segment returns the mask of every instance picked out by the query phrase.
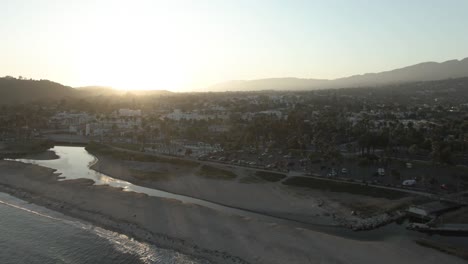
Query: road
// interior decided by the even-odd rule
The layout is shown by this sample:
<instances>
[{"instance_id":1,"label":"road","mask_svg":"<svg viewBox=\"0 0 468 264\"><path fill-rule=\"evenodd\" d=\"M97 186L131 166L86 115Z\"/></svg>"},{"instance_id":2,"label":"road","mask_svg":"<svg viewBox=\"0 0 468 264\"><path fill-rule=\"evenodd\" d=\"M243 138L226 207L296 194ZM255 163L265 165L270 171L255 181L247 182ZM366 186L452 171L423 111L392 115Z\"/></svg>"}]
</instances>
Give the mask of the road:
<instances>
[{"instance_id":1,"label":"road","mask_svg":"<svg viewBox=\"0 0 468 264\"><path fill-rule=\"evenodd\" d=\"M281 182L286 180L292 177L309 177L317 179L338 182L345 182L349 184L366 185L365 183L351 182L343 180L328 178L323 177L319 175L311 175L304 172L296 171L283 172L279 172L258 168L254 168L237 165L233 164L202 160L198 160L193 158L179 157L164 155L156 153L144 152L126 149L125 148L117 147L110 145L106 145L109 147L116 150L120 151L124 151L129 153L142 154L164 158L168 158L168 157L181 160L186 160L195 161L201 164L205 164L210 165L232 167L249 170L256 171L263 171L267 172L280 173L286 176ZM402 188L386 186L371 184L367 184L367 186L388 190L393 190L403 192L410 194L417 195L437 199L441 198L441 196L432 193L421 191Z\"/></svg>"}]
</instances>

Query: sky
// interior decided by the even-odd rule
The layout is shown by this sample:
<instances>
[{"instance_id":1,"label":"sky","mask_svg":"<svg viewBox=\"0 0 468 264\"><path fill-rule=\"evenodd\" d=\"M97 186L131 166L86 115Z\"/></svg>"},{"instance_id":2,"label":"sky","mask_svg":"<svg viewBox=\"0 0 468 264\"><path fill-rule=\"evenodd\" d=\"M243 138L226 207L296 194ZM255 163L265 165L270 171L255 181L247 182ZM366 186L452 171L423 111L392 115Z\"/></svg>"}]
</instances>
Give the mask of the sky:
<instances>
[{"instance_id":1,"label":"sky","mask_svg":"<svg viewBox=\"0 0 468 264\"><path fill-rule=\"evenodd\" d=\"M427 61L443 61L468 57L468 0L266 0L134 0L130 1L104 0L0 0L0 76L10 75L36 79L47 79L75 87L94 85L112 86L121 89L163 89L177 91L201 90L217 83L232 80L244 80L279 77L330 79L371 72L379 72Z\"/></svg>"}]
</instances>

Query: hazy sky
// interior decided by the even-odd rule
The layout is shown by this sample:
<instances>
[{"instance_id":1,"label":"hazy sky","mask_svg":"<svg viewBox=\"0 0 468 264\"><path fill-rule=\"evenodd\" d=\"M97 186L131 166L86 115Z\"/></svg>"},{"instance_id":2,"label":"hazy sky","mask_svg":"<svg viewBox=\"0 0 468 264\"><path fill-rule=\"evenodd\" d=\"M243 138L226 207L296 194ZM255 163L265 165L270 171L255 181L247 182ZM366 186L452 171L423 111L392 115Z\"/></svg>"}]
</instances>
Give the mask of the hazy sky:
<instances>
[{"instance_id":1,"label":"hazy sky","mask_svg":"<svg viewBox=\"0 0 468 264\"><path fill-rule=\"evenodd\" d=\"M0 76L8 75L53 80L70 86L107 85L130 89L159 89L186 90L205 87L221 81L275 77L334 78L362 73L382 71L426 61L441 61L468 57L468 0L462 0L291 0L170 0L166 1L148 0L119 1L115 0L0 0Z\"/></svg>"}]
</instances>

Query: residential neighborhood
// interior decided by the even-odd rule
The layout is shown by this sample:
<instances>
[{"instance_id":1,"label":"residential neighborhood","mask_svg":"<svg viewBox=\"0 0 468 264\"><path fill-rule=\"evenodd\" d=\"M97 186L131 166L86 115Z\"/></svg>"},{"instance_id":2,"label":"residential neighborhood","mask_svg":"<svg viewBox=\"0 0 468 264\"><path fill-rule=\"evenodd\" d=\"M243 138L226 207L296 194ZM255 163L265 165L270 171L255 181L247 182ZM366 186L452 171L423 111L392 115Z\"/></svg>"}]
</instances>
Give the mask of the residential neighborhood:
<instances>
[{"instance_id":1,"label":"residential neighborhood","mask_svg":"<svg viewBox=\"0 0 468 264\"><path fill-rule=\"evenodd\" d=\"M121 98L117 96L109 97L105 104L96 105L93 98L58 102L46 105L40 103L3 108L1 134L4 141L37 138L78 138L87 142L95 141L140 151L275 171L403 188L410 188L433 192L454 192L467 188L468 138L468 104L459 96L467 93L463 89L468 82L467 78L427 83L423 86L416 83L379 88L364 88L287 92L280 91L171 94L162 96Z\"/></svg>"}]
</instances>

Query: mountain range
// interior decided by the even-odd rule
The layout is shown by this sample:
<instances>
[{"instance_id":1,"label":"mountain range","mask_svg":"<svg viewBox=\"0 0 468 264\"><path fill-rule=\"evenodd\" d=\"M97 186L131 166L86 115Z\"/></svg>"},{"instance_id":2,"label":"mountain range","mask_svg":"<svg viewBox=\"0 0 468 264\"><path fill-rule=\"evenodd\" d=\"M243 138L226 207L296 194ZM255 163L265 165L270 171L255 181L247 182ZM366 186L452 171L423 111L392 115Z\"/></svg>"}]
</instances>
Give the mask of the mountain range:
<instances>
[{"instance_id":1,"label":"mountain range","mask_svg":"<svg viewBox=\"0 0 468 264\"><path fill-rule=\"evenodd\" d=\"M136 90L130 92L114 89L110 87L96 86L91 86L74 88L47 80L43 80L19 79L11 77L0 78L0 104L10 104L25 103L35 101L50 101L71 98L81 98L101 96L122 95L129 93L136 95L152 95L167 94L172 92L161 90L140 91Z\"/></svg>"},{"instance_id":2,"label":"mountain range","mask_svg":"<svg viewBox=\"0 0 468 264\"><path fill-rule=\"evenodd\" d=\"M280 78L275 78L241 81L231 81L217 84L208 88L208 91L244 91L267 90L307 90L337 88L362 87L373 87L401 83L441 80L455 78L468 77L468 58L461 60L452 60L440 63L434 62L427 62L389 71L377 73L370 73L331 80L323 79Z\"/></svg>"},{"instance_id":3,"label":"mountain range","mask_svg":"<svg viewBox=\"0 0 468 264\"><path fill-rule=\"evenodd\" d=\"M248 91L271 90L308 90L338 88L363 87L375 87L401 83L441 80L468 77L468 58L461 60L452 60L440 63L434 62L427 62L389 71L377 73L370 73L331 80L321 79L281 78L276 78L242 81L233 81L222 83L209 87L206 91ZM82 98L92 96L124 95L129 92L116 90L109 87L94 86L75 88L46 80L33 80L19 79L11 77L0 78L0 104L8 104L23 103L33 101L54 100L66 98ZM132 94L139 95L153 95L170 93L169 91L153 90L148 91L131 91Z\"/></svg>"}]
</instances>

